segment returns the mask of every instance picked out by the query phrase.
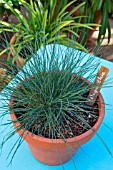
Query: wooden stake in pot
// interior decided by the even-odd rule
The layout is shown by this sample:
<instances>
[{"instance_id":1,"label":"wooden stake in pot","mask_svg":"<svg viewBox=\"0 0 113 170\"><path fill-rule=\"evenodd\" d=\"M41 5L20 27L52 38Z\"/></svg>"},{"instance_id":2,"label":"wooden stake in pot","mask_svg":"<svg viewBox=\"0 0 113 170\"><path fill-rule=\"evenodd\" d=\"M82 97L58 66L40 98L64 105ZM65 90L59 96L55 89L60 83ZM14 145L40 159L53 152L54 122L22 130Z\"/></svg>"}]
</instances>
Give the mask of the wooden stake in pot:
<instances>
[{"instance_id":1,"label":"wooden stake in pot","mask_svg":"<svg viewBox=\"0 0 113 170\"><path fill-rule=\"evenodd\" d=\"M86 104L92 106L93 106L93 105L95 102L98 96L100 90L108 74L109 70L109 69L103 66L102 65L98 73L94 83L95 87L96 88L91 89L89 93L88 98L88 99L91 101L86 103Z\"/></svg>"}]
</instances>

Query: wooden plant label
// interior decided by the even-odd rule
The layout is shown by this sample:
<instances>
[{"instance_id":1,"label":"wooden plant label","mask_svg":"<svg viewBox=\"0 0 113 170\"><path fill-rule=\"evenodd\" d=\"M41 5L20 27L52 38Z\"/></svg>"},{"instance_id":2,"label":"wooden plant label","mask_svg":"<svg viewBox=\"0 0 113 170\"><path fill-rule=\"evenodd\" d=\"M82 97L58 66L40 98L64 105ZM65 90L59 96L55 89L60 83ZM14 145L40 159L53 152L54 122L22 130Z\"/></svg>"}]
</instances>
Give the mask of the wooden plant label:
<instances>
[{"instance_id":1,"label":"wooden plant label","mask_svg":"<svg viewBox=\"0 0 113 170\"><path fill-rule=\"evenodd\" d=\"M88 99L92 102L88 102L85 104L92 106L94 105L92 104L94 104L96 99L98 96L100 90L106 78L109 71L109 69L103 66L102 65L99 71L95 80L94 85L95 87L94 88L90 90L88 97Z\"/></svg>"}]
</instances>

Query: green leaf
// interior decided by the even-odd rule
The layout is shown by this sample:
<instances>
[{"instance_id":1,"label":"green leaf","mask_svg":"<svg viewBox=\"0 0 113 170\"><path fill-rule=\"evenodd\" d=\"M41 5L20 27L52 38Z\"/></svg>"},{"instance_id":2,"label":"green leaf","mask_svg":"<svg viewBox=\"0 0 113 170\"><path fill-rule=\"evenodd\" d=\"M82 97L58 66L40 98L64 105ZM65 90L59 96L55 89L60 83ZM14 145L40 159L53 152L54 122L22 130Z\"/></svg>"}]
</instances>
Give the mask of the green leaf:
<instances>
[{"instance_id":1,"label":"green leaf","mask_svg":"<svg viewBox=\"0 0 113 170\"><path fill-rule=\"evenodd\" d=\"M44 14L42 23L45 30L47 24L47 20L48 10L46 10Z\"/></svg>"}]
</instances>

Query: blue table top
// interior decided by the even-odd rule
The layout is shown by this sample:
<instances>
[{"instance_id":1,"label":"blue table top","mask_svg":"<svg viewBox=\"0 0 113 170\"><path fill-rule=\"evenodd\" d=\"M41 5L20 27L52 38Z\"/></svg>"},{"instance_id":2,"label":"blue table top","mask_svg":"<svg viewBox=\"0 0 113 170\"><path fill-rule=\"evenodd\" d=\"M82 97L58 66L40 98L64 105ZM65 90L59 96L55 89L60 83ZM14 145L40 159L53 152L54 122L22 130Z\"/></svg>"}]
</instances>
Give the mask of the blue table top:
<instances>
[{"instance_id":1,"label":"blue table top","mask_svg":"<svg viewBox=\"0 0 113 170\"><path fill-rule=\"evenodd\" d=\"M80 148L77 152L73 157L77 168L79 169L77 170L97 170L95 169L102 170L113 170L113 159L111 155L108 152L105 147L97 136L95 135L91 140L82 146L82 151ZM69 161L62 166L63 165L57 166L49 166L41 163L34 158L31 153L26 143L27 142L23 142L16 154L13 161L12 165L11 165L7 167L8 163L8 161L6 161L7 154L10 150L11 147L14 142L14 140L18 137L18 134L6 143L2 151L0 158L0 170L62 170L64 166L64 170L74 170L75 168L73 164L72 160ZM110 129L113 129L113 87L109 88L105 88L101 89L101 92L104 98L106 104L110 104L106 106L105 113L105 117L103 122L98 132L101 137L109 148L113 155L113 130ZM109 74L109 78L113 78L113 63L100 59L101 65L102 65L109 68L110 70ZM3 134L0 134L0 143L1 143L4 136L4 132ZM0 132L5 129L3 128L5 127L0 127ZM10 119L10 117L8 117L4 119L4 123L7 119ZM1 107L0 112L3 111ZM108 127L105 126L106 123Z\"/></svg>"}]
</instances>

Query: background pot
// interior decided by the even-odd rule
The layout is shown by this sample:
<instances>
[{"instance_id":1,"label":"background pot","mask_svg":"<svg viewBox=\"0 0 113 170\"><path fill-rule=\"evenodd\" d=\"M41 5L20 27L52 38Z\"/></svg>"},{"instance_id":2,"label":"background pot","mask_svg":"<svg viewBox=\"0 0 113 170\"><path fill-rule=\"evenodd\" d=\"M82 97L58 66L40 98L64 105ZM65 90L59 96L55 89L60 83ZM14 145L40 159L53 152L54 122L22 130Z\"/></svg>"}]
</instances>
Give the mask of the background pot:
<instances>
[{"instance_id":1,"label":"background pot","mask_svg":"<svg viewBox=\"0 0 113 170\"><path fill-rule=\"evenodd\" d=\"M91 38L95 31L97 30L98 26L92 26L93 30L89 29L88 31L88 35L87 40L88 38L88 45L92 45L93 42ZM95 13L95 15L93 23L96 24L100 24L101 18L101 11L100 10L96 10ZM75 17L79 16L80 9L79 9L75 11L72 16ZM70 11L74 9L75 7L76 6L72 5L68 7L67 10L68 11ZM85 12L82 13L81 20L81 21L79 22L84 23L84 17L83 18L82 16L84 16L84 13ZM78 32L78 35L80 36L82 29L81 27ZM77 41L81 41L82 37L80 37L81 38Z\"/></svg>"},{"instance_id":2,"label":"background pot","mask_svg":"<svg viewBox=\"0 0 113 170\"><path fill-rule=\"evenodd\" d=\"M28 131L26 131L24 132L24 130L24 129L19 130L18 133L23 138L25 139L32 153L36 159L45 164L54 165L58 165L62 163L62 164L68 161L75 153L79 147L91 139L94 135L100 126L104 117L104 101L102 96L99 92L99 105L98 103L99 111L99 116L98 120L94 126L89 130L81 135L74 138L71 138L67 139L68 144L71 148L70 150L63 140L59 139L50 139L42 137L35 135ZM16 130L20 125L20 123L14 123L17 119L14 113L11 109L10 114L13 124ZM13 99L11 99L10 102L10 108L14 108L13 107ZM24 133L24 135L22 135L23 133L23 131Z\"/></svg>"}]
</instances>

